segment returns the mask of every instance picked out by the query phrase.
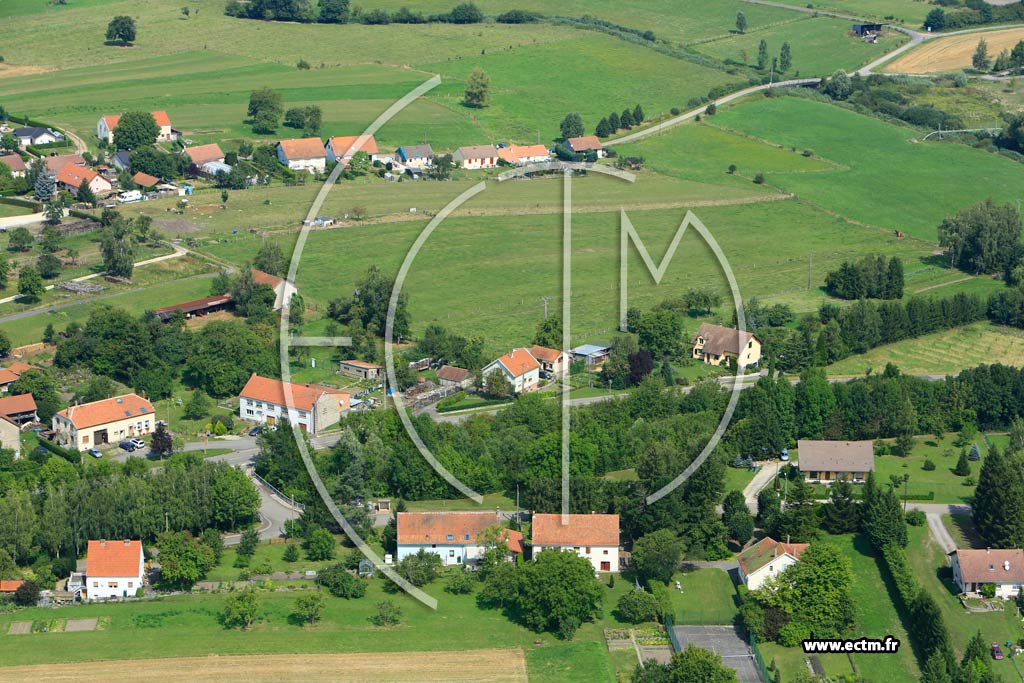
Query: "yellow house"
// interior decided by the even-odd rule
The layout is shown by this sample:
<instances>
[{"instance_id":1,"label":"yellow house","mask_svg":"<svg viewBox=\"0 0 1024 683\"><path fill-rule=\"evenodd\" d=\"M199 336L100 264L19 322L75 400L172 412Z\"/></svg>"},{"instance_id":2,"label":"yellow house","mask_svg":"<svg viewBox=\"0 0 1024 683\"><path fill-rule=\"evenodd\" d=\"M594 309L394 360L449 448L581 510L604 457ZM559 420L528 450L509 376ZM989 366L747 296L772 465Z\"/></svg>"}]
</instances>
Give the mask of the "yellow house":
<instances>
[{"instance_id":1,"label":"yellow house","mask_svg":"<svg viewBox=\"0 0 1024 683\"><path fill-rule=\"evenodd\" d=\"M85 450L106 444L150 434L155 428L155 413L152 404L145 398L132 393L90 403L69 407L53 415L52 424L58 444L79 450Z\"/></svg>"},{"instance_id":2,"label":"yellow house","mask_svg":"<svg viewBox=\"0 0 1024 683\"><path fill-rule=\"evenodd\" d=\"M725 364L731 358L736 360L738 367L743 368L758 364L761 358L761 342L753 333L711 324L705 323L700 326L691 343L693 344L692 357L701 360L706 364L718 366Z\"/></svg>"}]
</instances>

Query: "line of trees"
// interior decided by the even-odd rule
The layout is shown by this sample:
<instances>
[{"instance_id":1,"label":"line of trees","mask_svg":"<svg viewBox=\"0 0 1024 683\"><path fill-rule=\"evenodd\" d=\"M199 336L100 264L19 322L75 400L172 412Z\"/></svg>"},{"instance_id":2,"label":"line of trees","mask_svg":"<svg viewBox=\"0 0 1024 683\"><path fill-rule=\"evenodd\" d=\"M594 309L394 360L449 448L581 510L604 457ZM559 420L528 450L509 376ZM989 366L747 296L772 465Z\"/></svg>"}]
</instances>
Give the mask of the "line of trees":
<instances>
[{"instance_id":1,"label":"line of trees","mask_svg":"<svg viewBox=\"0 0 1024 683\"><path fill-rule=\"evenodd\" d=\"M635 126L641 125L645 119L645 114L640 104L637 104L631 111L628 107L619 114L613 112L607 117L602 118L596 126L595 133L598 137L607 137L615 133L621 129L629 129Z\"/></svg>"},{"instance_id":2,"label":"line of trees","mask_svg":"<svg viewBox=\"0 0 1024 683\"><path fill-rule=\"evenodd\" d=\"M844 261L838 269L827 274L825 280L827 292L832 296L842 299L852 300L861 299L902 299L904 288L904 271L902 262L898 257L894 256L887 260L881 255L865 256L859 261Z\"/></svg>"},{"instance_id":3,"label":"line of trees","mask_svg":"<svg viewBox=\"0 0 1024 683\"><path fill-rule=\"evenodd\" d=\"M245 3L232 0L225 6L225 14L229 16L271 21L291 21L303 23L317 23L336 24L357 23L369 25L442 23L473 24L482 22L484 17L480 9L470 2L457 5L448 12L431 14L426 14L403 7L393 11L379 8L367 10L357 6L351 8L349 0L302 0L251 0Z\"/></svg>"}]
</instances>

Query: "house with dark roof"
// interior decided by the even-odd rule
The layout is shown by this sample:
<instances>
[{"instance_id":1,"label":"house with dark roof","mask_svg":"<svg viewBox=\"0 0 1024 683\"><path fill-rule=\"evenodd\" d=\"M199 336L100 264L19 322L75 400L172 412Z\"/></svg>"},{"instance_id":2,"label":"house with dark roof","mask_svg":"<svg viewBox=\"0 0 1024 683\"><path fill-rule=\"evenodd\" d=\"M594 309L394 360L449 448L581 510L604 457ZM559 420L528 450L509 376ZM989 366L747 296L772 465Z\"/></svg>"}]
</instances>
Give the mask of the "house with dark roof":
<instances>
[{"instance_id":1,"label":"house with dark roof","mask_svg":"<svg viewBox=\"0 0 1024 683\"><path fill-rule=\"evenodd\" d=\"M496 371L504 374L516 394L532 391L538 388L541 365L526 348L517 348L493 361L483 368L482 375L485 387L490 375Z\"/></svg>"},{"instance_id":2,"label":"house with dark roof","mask_svg":"<svg viewBox=\"0 0 1024 683\"><path fill-rule=\"evenodd\" d=\"M326 168L327 154L322 140L317 137L280 140L276 148L279 161L290 169L295 170L304 170L312 173L323 172Z\"/></svg>"},{"instance_id":3,"label":"house with dark roof","mask_svg":"<svg viewBox=\"0 0 1024 683\"><path fill-rule=\"evenodd\" d=\"M135 596L138 590L144 586L144 554L141 540L89 540L87 547L85 584L83 598L91 601Z\"/></svg>"},{"instance_id":4,"label":"house with dark roof","mask_svg":"<svg viewBox=\"0 0 1024 683\"><path fill-rule=\"evenodd\" d=\"M744 368L758 364L761 358L761 342L754 333L703 322L691 341L692 347L692 357L710 365L720 366L734 361L739 368Z\"/></svg>"},{"instance_id":5,"label":"house with dark roof","mask_svg":"<svg viewBox=\"0 0 1024 683\"><path fill-rule=\"evenodd\" d=\"M369 157L371 162L378 160L379 156L377 144L373 135L366 136L338 136L330 138L326 146L327 160L348 164L354 155L359 152L365 152Z\"/></svg>"},{"instance_id":6,"label":"house with dark roof","mask_svg":"<svg viewBox=\"0 0 1024 683\"><path fill-rule=\"evenodd\" d=\"M28 168L19 154L11 154L6 155L0 156L0 163L6 166L10 169L12 177L24 177Z\"/></svg>"},{"instance_id":7,"label":"house with dark roof","mask_svg":"<svg viewBox=\"0 0 1024 683\"><path fill-rule=\"evenodd\" d=\"M874 459L873 442L869 440L855 441L798 440L798 467L808 481L828 483L841 479L857 482L864 482L868 473L874 471Z\"/></svg>"},{"instance_id":8,"label":"house with dark roof","mask_svg":"<svg viewBox=\"0 0 1024 683\"><path fill-rule=\"evenodd\" d=\"M424 144L420 145L410 145L399 147L396 153L399 162L406 167L421 169L427 168L433 165L433 160L436 155L429 144Z\"/></svg>"},{"instance_id":9,"label":"house with dark roof","mask_svg":"<svg viewBox=\"0 0 1024 683\"><path fill-rule=\"evenodd\" d=\"M29 126L30 127L23 127L15 128L12 133L21 146L50 144L64 139L63 135L49 128Z\"/></svg>"},{"instance_id":10,"label":"house with dark roof","mask_svg":"<svg viewBox=\"0 0 1024 683\"><path fill-rule=\"evenodd\" d=\"M466 146L458 148L453 155L453 160L460 165L461 168L468 170L473 170L493 168L497 166L499 157L497 148L492 145L479 145L475 146Z\"/></svg>"},{"instance_id":11,"label":"house with dark roof","mask_svg":"<svg viewBox=\"0 0 1024 683\"><path fill-rule=\"evenodd\" d=\"M286 420L291 424L297 424L301 430L315 435L335 424L349 411L351 398L350 394L331 387L311 384L298 384L262 377L253 373L240 394L239 401L239 415L242 419L272 426Z\"/></svg>"},{"instance_id":12,"label":"house with dark roof","mask_svg":"<svg viewBox=\"0 0 1024 683\"><path fill-rule=\"evenodd\" d=\"M571 137L566 140L568 147L574 152L578 154L584 154L589 151L594 152L598 158L603 158L606 154L602 144L596 135L588 135L590 136Z\"/></svg>"},{"instance_id":13,"label":"house with dark roof","mask_svg":"<svg viewBox=\"0 0 1024 683\"><path fill-rule=\"evenodd\" d=\"M956 549L948 554L954 581L964 594L980 594L985 584L994 584L996 596L1002 598L1014 598L1020 595L1022 585L1024 585L1024 549L996 549L988 548L983 550L979 549Z\"/></svg>"},{"instance_id":14,"label":"house with dark roof","mask_svg":"<svg viewBox=\"0 0 1024 683\"><path fill-rule=\"evenodd\" d=\"M384 374L385 366L354 359L344 360L339 362L339 372L346 375L366 380L372 380L380 378Z\"/></svg>"},{"instance_id":15,"label":"house with dark roof","mask_svg":"<svg viewBox=\"0 0 1024 683\"><path fill-rule=\"evenodd\" d=\"M472 381L472 375L468 370L454 366L443 365L435 371L441 387L453 386L463 388L468 388Z\"/></svg>"},{"instance_id":16,"label":"house with dark roof","mask_svg":"<svg viewBox=\"0 0 1024 683\"><path fill-rule=\"evenodd\" d=\"M140 437L151 433L155 428L155 412L151 403L145 398L133 393L79 405L73 405L55 414L52 419L52 428L59 445L82 451L109 443L115 443L128 438Z\"/></svg>"},{"instance_id":17,"label":"house with dark roof","mask_svg":"<svg viewBox=\"0 0 1024 683\"><path fill-rule=\"evenodd\" d=\"M508 545L510 556L523 553L523 536L521 532L504 528L504 518L493 512L399 512L397 516L397 562L422 550L439 556L444 565L459 565L478 562L483 556L486 547L483 535L486 530L494 528L500 539Z\"/></svg>"},{"instance_id":18,"label":"house with dark roof","mask_svg":"<svg viewBox=\"0 0 1024 683\"><path fill-rule=\"evenodd\" d=\"M782 543L770 537L766 537L744 550L738 555L739 575L741 582L751 590L755 590L761 587L765 581L780 574L799 561L801 555L810 545L806 543Z\"/></svg>"},{"instance_id":19,"label":"house with dark roof","mask_svg":"<svg viewBox=\"0 0 1024 683\"><path fill-rule=\"evenodd\" d=\"M619 572L619 516L615 514L533 514L531 524L531 542L533 557L545 550L571 551L591 562L595 571L606 572Z\"/></svg>"}]
</instances>

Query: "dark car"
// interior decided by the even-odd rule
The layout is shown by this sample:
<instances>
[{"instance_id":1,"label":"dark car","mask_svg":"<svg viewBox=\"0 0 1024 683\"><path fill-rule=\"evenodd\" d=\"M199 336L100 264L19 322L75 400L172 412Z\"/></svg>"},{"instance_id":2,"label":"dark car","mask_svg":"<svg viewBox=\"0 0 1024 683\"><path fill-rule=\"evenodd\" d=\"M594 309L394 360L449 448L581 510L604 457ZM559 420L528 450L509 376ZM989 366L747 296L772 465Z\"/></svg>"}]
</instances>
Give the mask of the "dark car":
<instances>
[{"instance_id":1,"label":"dark car","mask_svg":"<svg viewBox=\"0 0 1024 683\"><path fill-rule=\"evenodd\" d=\"M249 436L257 436L261 434L263 430L262 426L255 426L249 430Z\"/></svg>"},{"instance_id":2,"label":"dark car","mask_svg":"<svg viewBox=\"0 0 1024 683\"><path fill-rule=\"evenodd\" d=\"M995 660L1001 660L1005 657L998 643L992 643L992 655Z\"/></svg>"},{"instance_id":3,"label":"dark car","mask_svg":"<svg viewBox=\"0 0 1024 683\"><path fill-rule=\"evenodd\" d=\"M137 447L132 440L125 440L118 443L119 447L120 448L130 453L135 451Z\"/></svg>"}]
</instances>

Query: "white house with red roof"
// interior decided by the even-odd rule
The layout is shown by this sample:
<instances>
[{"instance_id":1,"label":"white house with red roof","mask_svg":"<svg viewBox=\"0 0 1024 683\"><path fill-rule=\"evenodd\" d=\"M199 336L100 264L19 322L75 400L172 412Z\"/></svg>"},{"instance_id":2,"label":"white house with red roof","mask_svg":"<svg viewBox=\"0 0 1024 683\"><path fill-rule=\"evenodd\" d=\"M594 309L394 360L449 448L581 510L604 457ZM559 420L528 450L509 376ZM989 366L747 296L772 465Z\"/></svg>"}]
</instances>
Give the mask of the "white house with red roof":
<instances>
[{"instance_id":1,"label":"white house with red roof","mask_svg":"<svg viewBox=\"0 0 1024 683\"><path fill-rule=\"evenodd\" d=\"M83 598L90 600L99 600L135 596L137 591L144 586L144 554L141 540L89 540L86 559L86 577Z\"/></svg>"},{"instance_id":2,"label":"white house with red roof","mask_svg":"<svg viewBox=\"0 0 1024 683\"><path fill-rule=\"evenodd\" d=\"M483 368L482 373L485 386L488 378L495 370L504 374L512 386L516 394L532 391L538 388L541 365L526 348L518 348L500 357Z\"/></svg>"},{"instance_id":3,"label":"white house with red roof","mask_svg":"<svg viewBox=\"0 0 1024 683\"><path fill-rule=\"evenodd\" d=\"M108 443L115 443L128 438L140 437L151 433L155 428L155 412L151 403L145 398L133 393L79 405L73 405L55 414L52 419L52 428L55 433L58 444L82 451Z\"/></svg>"},{"instance_id":4,"label":"white house with red roof","mask_svg":"<svg viewBox=\"0 0 1024 683\"><path fill-rule=\"evenodd\" d=\"M224 163L226 156L217 143L213 143L189 147L185 147L183 151L189 158L192 164L195 168L200 169L206 164L214 162L220 163Z\"/></svg>"},{"instance_id":5,"label":"white house with red roof","mask_svg":"<svg viewBox=\"0 0 1024 683\"><path fill-rule=\"evenodd\" d=\"M113 188L111 182L93 170L76 164L66 164L56 175L56 183L62 188L77 193L82 185L86 183L95 196L111 192Z\"/></svg>"},{"instance_id":6,"label":"white house with red roof","mask_svg":"<svg viewBox=\"0 0 1024 683\"><path fill-rule=\"evenodd\" d=\"M239 395L239 416L245 420L273 426L286 419L290 424L298 424L301 430L314 435L337 423L349 411L351 399L350 394L331 387L319 385L289 383L253 374Z\"/></svg>"},{"instance_id":7,"label":"white house with red roof","mask_svg":"<svg viewBox=\"0 0 1024 683\"><path fill-rule=\"evenodd\" d=\"M492 512L399 512L397 516L397 562L422 550L438 555L445 565L457 565L476 562L481 559L486 548L480 535L487 529L499 527L502 540L508 545L510 556L523 553L523 536L521 532L504 528L504 519Z\"/></svg>"},{"instance_id":8,"label":"white house with red roof","mask_svg":"<svg viewBox=\"0 0 1024 683\"><path fill-rule=\"evenodd\" d=\"M379 160L379 150L373 134L367 136L338 136L330 138L326 146L326 152L328 160L347 164L355 154L361 151L366 153L372 162Z\"/></svg>"},{"instance_id":9,"label":"white house with red roof","mask_svg":"<svg viewBox=\"0 0 1024 683\"><path fill-rule=\"evenodd\" d=\"M157 138L158 141L171 141L175 140L180 136L179 132L173 129L168 114L164 111L149 112L159 128L159 132ZM99 139L105 141L109 144L113 144L113 133L119 123L121 115L106 115L101 117L97 123L96 134Z\"/></svg>"},{"instance_id":10,"label":"white house with red roof","mask_svg":"<svg viewBox=\"0 0 1024 683\"><path fill-rule=\"evenodd\" d=\"M540 144L525 146L512 144L512 145L498 149L499 158L513 165L524 165L532 163L541 163L550 161L552 158L550 151L546 146Z\"/></svg>"},{"instance_id":11,"label":"white house with red roof","mask_svg":"<svg viewBox=\"0 0 1024 683\"><path fill-rule=\"evenodd\" d=\"M777 541L770 537L765 537L741 552L738 556L739 574L740 580L751 590L755 590L761 587L765 581L778 575L799 561L801 555L810 545L806 543L785 543Z\"/></svg>"},{"instance_id":12,"label":"white house with red roof","mask_svg":"<svg viewBox=\"0 0 1024 683\"><path fill-rule=\"evenodd\" d=\"M317 137L279 140L276 150L279 161L292 170L303 170L313 173L322 172L326 170L327 153L321 139Z\"/></svg>"},{"instance_id":13,"label":"white house with red roof","mask_svg":"<svg viewBox=\"0 0 1024 683\"><path fill-rule=\"evenodd\" d=\"M606 572L619 572L619 516L615 514L533 514L531 524L532 546L534 558L540 552L551 550L570 551L590 561L595 571Z\"/></svg>"}]
</instances>

